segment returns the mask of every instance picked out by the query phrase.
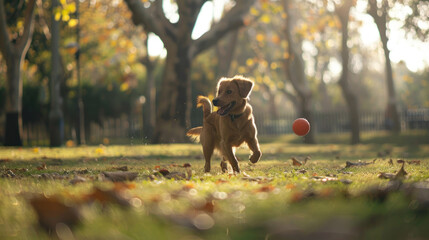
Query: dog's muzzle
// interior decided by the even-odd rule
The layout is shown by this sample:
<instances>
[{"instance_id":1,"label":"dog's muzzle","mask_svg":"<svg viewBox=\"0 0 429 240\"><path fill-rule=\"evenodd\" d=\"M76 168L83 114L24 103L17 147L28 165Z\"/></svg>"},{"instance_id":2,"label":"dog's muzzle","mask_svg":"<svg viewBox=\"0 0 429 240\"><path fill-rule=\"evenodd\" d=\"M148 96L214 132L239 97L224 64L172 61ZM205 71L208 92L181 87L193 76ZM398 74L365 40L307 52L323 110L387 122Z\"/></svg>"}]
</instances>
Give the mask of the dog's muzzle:
<instances>
[{"instance_id":1,"label":"dog's muzzle","mask_svg":"<svg viewBox=\"0 0 429 240\"><path fill-rule=\"evenodd\" d=\"M226 105L219 108L217 112L219 115L223 116L227 114L228 114L229 111L235 106L236 102L234 101ZM213 104L216 106L218 105ZM218 103L217 100L216 103Z\"/></svg>"}]
</instances>

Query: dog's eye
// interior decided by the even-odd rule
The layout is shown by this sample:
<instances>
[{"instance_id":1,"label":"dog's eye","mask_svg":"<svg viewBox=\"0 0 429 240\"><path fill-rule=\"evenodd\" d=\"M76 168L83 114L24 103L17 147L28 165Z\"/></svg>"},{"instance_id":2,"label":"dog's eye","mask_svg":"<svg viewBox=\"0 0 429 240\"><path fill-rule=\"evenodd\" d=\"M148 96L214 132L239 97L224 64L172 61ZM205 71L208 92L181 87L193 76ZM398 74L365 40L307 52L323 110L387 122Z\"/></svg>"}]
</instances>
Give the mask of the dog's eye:
<instances>
[{"instance_id":1,"label":"dog's eye","mask_svg":"<svg viewBox=\"0 0 429 240\"><path fill-rule=\"evenodd\" d=\"M231 94L232 92L232 90L228 90L227 89L226 94Z\"/></svg>"}]
</instances>

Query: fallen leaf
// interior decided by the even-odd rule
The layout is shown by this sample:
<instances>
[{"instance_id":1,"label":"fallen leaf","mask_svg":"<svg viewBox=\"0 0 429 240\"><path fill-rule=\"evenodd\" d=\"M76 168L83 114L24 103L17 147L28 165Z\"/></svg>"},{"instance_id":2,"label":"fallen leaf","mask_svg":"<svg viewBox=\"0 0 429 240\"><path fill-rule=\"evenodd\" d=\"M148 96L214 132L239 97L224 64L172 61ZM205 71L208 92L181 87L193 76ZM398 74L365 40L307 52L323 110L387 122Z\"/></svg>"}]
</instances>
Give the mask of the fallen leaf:
<instances>
[{"instance_id":1,"label":"fallen leaf","mask_svg":"<svg viewBox=\"0 0 429 240\"><path fill-rule=\"evenodd\" d=\"M72 185L74 185L78 183L86 182L88 180L85 178L80 176L76 176L71 180L68 182Z\"/></svg>"},{"instance_id":2,"label":"fallen leaf","mask_svg":"<svg viewBox=\"0 0 429 240\"><path fill-rule=\"evenodd\" d=\"M12 160L5 158L7 159L0 159L0 163L8 162Z\"/></svg>"},{"instance_id":3,"label":"fallen leaf","mask_svg":"<svg viewBox=\"0 0 429 240\"><path fill-rule=\"evenodd\" d=\"M387 173L381 172L378 174L378 178L385 179L394 179L395 175L396 174L391 173Z\"/></svg>"},{"instance_id":4,"label":"fallen leaf","mask_svg":"<svg viewBox=\"0 0 429 240\"><path fill-rule=\"evenodd\" d=\"M67 205L54 196L50 197L40 194L29 199L29 202L35 211L37 215L39 224L42 228L49 232L55 232L57 224L62 223L66 225L71 228L80 222L80 214L76 206Z\"/></svg>"},{"instance_id":5,"label":"fallen leaf","mask_svg":"<svg viewBox=\"0 0 429 240\"><path fill-rule=\"evenodd\" d=\"M168 179L172 179L179 180L188 179L187 176L187 174L180 172L171 172L165 175L163 176Z\"/></svg>"},{"instance_id":6,"label":"fallen leaf","mask_svg":"<svg viewBox=\"0 0 429 240\"><path fill-rule=\"evenodd\" d=\"M205 199L203 202L199 202L196 206L193 206L194 210L205 212L211 214L213 214L216 210L215 202L214 199L210 198Z\"/></svg>"},{"instance_id":7,"label":"fallen leaf","mask_svg":"<svg viewBox=\"0 0 429 240\"><path fill-rule=\"evenodd\" d=\"M182 188L183 190L187 190L194 189L195 188L195 184L190 182L191 183L186 183Z\"/></svg>"},{"instance_id":8,"label":"fallen leaf","mask_svg":"<svg viewBox=\"0 0 429 240\"><path fill-rule=\"evenodd\" d=\"M408 174L404 169L405 161L401 161L402 165L400 169L396 174L392 173L387 173L381 172L378 174L378 178L385 179L396 180L400 180L404 179L407 174ZM399 163L399 160L398 161Z\"/></svg>"},{"instance_id":9,"label":"fallen leaf","mask_svg":"<svg viewBox=\"0 0 429 240\"><path fill-rule=\"evenodd\" d=\"M191 164L187 163L183 164L183 167L188 168L186 167L191 167Z\"/></svg>"},{"instance_id":10,"label":"fallen leaf","mask_svg":"<svg viewBox=\"0 0 429 240\"><path fill-rule=\"evenodd\" d=\"M127 172L120 171L116 172L103 172L102 174L104 175L105 179L109 180L113 182L132 181L136 179L138 175L138 172Z\"/></svg>"},{"instance_id":11,"label":"fallen leaf","mask_svg":"<svg viewBox=\"0 0 429 240\"><path fill-rule=\"evenodd\" d=\"M420 165L421 161L422 160L411 160L406 162L409 164Z\"/></svg>"},{"instance_id":12,"label":"fallen leaf","mask_svg":"<svg viewBox=\"0 0 429 240\"><path fill-rule=\"evenodd\" d=\"M294 157L291 158L292 162L292 165L295 166L302 166L303 164L298 160Z\"/></svg>"},{"instance_id":13,"label":"fallen leaf","mask_svg":"<svg viewBox=\"0 0 429 240\"><path fill-rule=\"evenodd\" d=\"M2 177L10 178L14 178L16 176L14 172L13 171L9 169L9 170L6 171L6 173L2 174Z\"/></svg>"},{"instance_id":14,"label":"fallen leaf","mask_svg":"<svg viewBox=\"0 0 429 240\"><path fill-rule=\"evenodd\" d=\"M256 177L244 176L246 177L242 177L242 180L250 181L259 182L257 183L262 183L269 182L273 180L273 178L269 178L258 176L260 177Z\"/></svg>"},{"instance_id":15,"label":"fallen leaf","mask_svg":"<svg viewBox=\"0 0 429 240\"><path fill-rule=\"evenodd\" d=\"M401 168L395 176L394 180L400 180L404 179L407 174L408 174L404 169L405 162L403 162Z\"/></svg>"},{"instance_id":16,"label":"fallen leaf","mask_svg":"<svg viewBox=\"0 0 429 240\"><path fill-rule=\"evenodd\" d=\"M116 170L123 171L128 171L128 166L122 166L120 167L115 167L112 169Z\"/></svg>"},{"instance_id":17,"label":"fallen leaf","mask_svg":"<svg viewBox=\"0 0 429 240\"><path fill-rule=\"evenodd\" d=\"M94 187L92 192L88 194L83 196L82 201L87 203L98 202L104 207L106 207L108 203L109 204L116 204L123 207L129 207L131 206L130 201L130 199L124 196L123 191L115 189L116 188L106 190L96 187Z\"/></svg>"},{"instance_id":18,"label":"fallen leaf","mask_svg":"<svg viewBox=\"0 0 429 240\"><path fill-rule=\"evenodd\" d=\"M324 176L313 176L312 179L316 181L326 182L331 181L338 181L338 178L334 177Z\"/></svg>"},{"instance_id":19,"label":"fallen leaf","mask_svg":"<svg viewBox=\"0 0 429 240\"><path fill-rule=\"evenodd\" d=\"M225 183L228 183L229 181L223 179L219 179L214 183L217 185Z\"/></svg>"},{"instance_id":20,"label":"fallen leaf","mask_svg":"<svg viewBox=\"0 0 429 240\"><path fill-rule=\"evenodd\" d=\"M311 159L311 155L310 157L309 155L305 157L303 161L304 166L305 165L309 159L310 161Z\"/></svg>"},{"instance_id":21,"label":"fallen leaf","mask_svg":"<svg viewBox=\"0 0 429 240\"><path fill-rule=\"evenodd\" d=\"M305 200L308 200L317 196L316 192L315 192L312 190L306 190L304 191L296 191L292 193L291 200L292 203L296 203L301 202Z\"/></svg>"},{"instance_id":22,"label":"fallen leaf","mask_svg":"<svg viewBox=\"0 0 429 240\"><path fill-rule=\"evenodd\" d=\"M346 161L346 165L345 168L353 167L358 166L365 166L371 164L373 163L367 162L361 162L361 161L354 163L355 162Z\"/></svg>"},{"instance_id":23,"label":"fallen leaf","mask_svg":"<svg viewBox=\"0 0 429 240\"><path fill-rule=\"evenodd\" d=\"M352 183L353 183L353 181L348 179L341 179L340 182L344 183L342 184L348 185Z\"/></svg>"},{"instance_id":24,"label":"fallen leaf","mask_svg":"<svg viewBox=\"0 0 429 240\"><path fill-rule=\"evenodd\" d=\"M47 168L45 163L41 164L43 165L37 167L37 170L46 170Z\"/></svg>"},{"instance_id":25,"label":"fallen leaf","mask_svg":"<svg viewBox=\"0 0 429 240\"><path fill-rule=\"evenodd\" d=\"M136 188L136 184L134 183L115 182L114 185L113 189L116 191L122 191L128 189L134 189Z\"/></svg>"},{"instance_id":26,"label":"fallen leaf","mask_svg":"<svg viewBox=\"0 0 429 240\"><path fill-rule=\"evenodd\" d=\"M258 193L261 192L271 192L276 188L272 185L267 185L263 186L253 191Z\"/></svg>"}]
</instances>

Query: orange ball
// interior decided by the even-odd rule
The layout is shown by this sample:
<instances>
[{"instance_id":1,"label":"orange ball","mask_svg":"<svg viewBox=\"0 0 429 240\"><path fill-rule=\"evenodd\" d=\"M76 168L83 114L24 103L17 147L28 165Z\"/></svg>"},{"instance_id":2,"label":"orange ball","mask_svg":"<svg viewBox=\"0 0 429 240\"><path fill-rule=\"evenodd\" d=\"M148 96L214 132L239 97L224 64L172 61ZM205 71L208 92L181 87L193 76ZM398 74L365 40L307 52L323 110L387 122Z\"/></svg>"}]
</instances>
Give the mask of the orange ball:
<instances>
[{"instance_id":1,"label":"orange ball","mask_svg":"<svg viewBox=\"0 0 429 240\"><path fill-rule=\"evenodd\" d=\"M310 130L310 124L307 119L303 118L297 118L293 123L292 128L295 134L299 136L305 136Z\"/></svg>"}]
</instances>

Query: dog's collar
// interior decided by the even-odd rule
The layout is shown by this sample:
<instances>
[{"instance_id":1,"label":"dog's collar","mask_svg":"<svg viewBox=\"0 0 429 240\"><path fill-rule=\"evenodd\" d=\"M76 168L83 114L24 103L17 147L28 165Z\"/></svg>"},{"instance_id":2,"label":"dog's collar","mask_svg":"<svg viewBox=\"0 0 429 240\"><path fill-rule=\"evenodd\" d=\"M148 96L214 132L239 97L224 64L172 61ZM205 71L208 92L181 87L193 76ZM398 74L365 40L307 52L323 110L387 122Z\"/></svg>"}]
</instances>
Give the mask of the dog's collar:
<instances>
[{"instance_id":1,"label":"dog's collar","mask_svg":"<svg viewBox=\"0 0 429 240\"><path fill-rule=\"evenodd\" d=\"M238 114L229 114L231 121L233 121L238 118L242 116L244 113L245 112Z\"/></svg>"}]
</instances>

